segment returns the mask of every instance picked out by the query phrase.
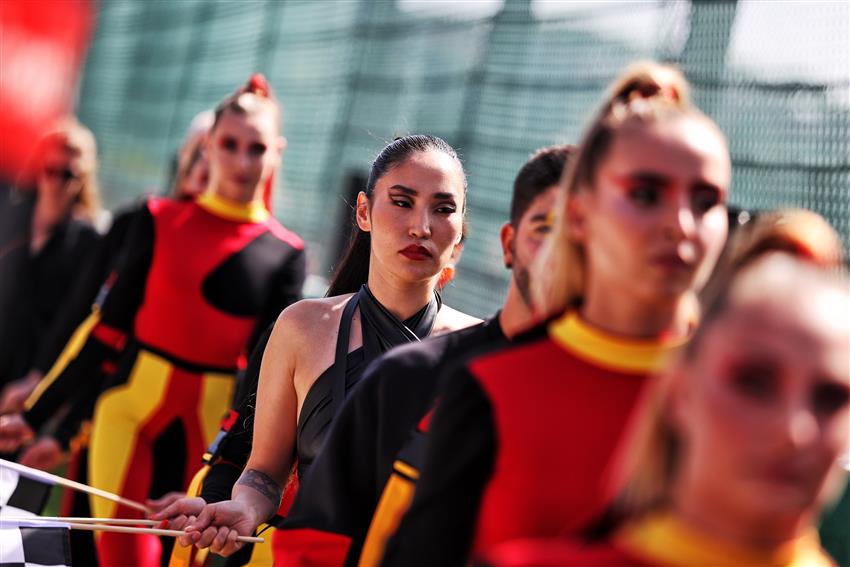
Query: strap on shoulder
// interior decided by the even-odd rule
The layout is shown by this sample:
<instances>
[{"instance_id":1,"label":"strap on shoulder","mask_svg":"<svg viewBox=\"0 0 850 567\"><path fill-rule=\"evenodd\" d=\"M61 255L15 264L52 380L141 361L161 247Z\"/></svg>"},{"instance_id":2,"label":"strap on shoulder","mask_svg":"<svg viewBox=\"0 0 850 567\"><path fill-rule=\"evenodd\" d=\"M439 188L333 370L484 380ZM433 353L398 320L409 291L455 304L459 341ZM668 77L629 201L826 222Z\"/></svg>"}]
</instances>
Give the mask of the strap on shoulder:
<instances>
[{"instance_id":1,"label":"strap on shoulder","mask_svg":"<svg viewBox=\"0 0 850 567\"><path fill-rule=\"evenodd\" d=\"M358 305L360 292L353 295L347 303L341 317L335 353L334 362L331 372L332 393L331 408L331 416L335 417L341 407L345 397L347 362L351 324L353 319L354 312Z\"/></svg>"}]
</instances>

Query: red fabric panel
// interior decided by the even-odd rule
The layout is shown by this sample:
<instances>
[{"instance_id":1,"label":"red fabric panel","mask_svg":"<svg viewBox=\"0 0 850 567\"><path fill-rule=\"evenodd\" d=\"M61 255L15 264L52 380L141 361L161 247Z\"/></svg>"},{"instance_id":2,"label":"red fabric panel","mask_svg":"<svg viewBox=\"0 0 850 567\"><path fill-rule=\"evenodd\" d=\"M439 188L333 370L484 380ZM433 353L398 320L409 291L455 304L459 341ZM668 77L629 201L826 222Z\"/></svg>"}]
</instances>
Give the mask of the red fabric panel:
<instances>
[{"instance_id":1,"label":"red fabric panel","mask_svg":"<svg viewBox=\"0 0 850 567\"><path fill-rule=\"evenodd\" d=\"M620 373L600 368L575 357L548 339L528 346L497 353L476 360L469 368L479 381L492 406L497 450L493 475L483 494L474 550L481 552L500 542L529 537L551 537L573 533L601 514L611 499L609 465L619 445L632 410L638 401L646 380L645 376Z\"/></svg>"},{"instance_id":2,"label":"red fabric panel","mask_svg":"<svg viewBox=\"0 0 850 567\"><path fill-rule=\"evenodd\" d=\"M127 336L124 332L101 322L96 325L92 330L91 334L95 339L116 351L123 350L126 344Z\"/></svg>"},{"instance_id":3,"label":"red fabric panel","mask_svg":"<svg viewBox=\"0 0 850 567\"><path fill-rule=\"evenodd\" d=\"M653 567L653 565L636 559L608 544L587 545L560 539L524 539L505 543L498 546L485 557L487 567Z\"/></svg>"},{"instance_id":4,"label":"red fabric panel","mask_svg":"<svg viewBox=\"0 0 850 567\"><path fill-rule=\"evenodd\" d=\"M153 261L150 268L144 300L135 320L135 333L139 340L173 356L203 366L234 369L256 323L255 317L238 317L219 310L207 303L201 291L204 279L219 265L269 229L269 223L239 223L226 220L209 213L194 203L154 198L148 205L154 219L155 231Z\"/></svg>"},{"instance_id":5,"label":"red fabric panel","mask_svg":"<svg viewBox=\"0 0 850 567\"><path fill-rule=\"evenodd\" d=\"M292 530L276 530L273 535L272 542L274 562L275 567L336 567L344 564L351 541L348 537L338 534L330 533L312 529L294 529Z\"/></svg>"}]
</instances>

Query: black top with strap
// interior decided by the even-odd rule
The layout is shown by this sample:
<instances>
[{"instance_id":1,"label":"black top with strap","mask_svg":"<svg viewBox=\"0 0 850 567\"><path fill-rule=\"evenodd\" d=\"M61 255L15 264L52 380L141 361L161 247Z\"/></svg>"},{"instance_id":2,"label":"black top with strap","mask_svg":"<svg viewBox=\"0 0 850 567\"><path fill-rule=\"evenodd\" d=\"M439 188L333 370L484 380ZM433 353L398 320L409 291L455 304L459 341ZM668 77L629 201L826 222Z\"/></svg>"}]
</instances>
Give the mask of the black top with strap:
<instances>
[{"instance_id":1,"label":"black top with strap","mask_svg":"<svg viewBox=\"0 0 850 567\"><path fill-rule=\"evenodd\" d=\"M319 452L333 419L339 410L347 392L358 382L369 363L384 352L397 345L418 341L431 333L441 304L440 296L436 293L426 306L407 320L401 321L381 304L365 284L348 302L342 314L333 364L318 377L307 394L299 418L296 443L299 477L303 479L310 465ZM348 349L351 323L355 310L360 307L363 346L349 353Z\"/></svg>"}]
</instances>

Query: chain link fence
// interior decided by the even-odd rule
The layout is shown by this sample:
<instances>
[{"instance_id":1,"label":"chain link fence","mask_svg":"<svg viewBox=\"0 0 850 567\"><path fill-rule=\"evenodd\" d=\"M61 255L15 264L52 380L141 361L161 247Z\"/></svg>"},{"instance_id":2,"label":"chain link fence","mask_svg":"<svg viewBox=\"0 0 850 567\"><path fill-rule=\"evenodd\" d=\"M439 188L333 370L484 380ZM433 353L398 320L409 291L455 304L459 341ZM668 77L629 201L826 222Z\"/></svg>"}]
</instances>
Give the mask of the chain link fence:
<instances>
[{"instance_id":1,"label":"chain link fence","mask_svg":"<svg viewBox=\"0 0 850 567\"><path fill-rule=\"evenodd\" d=\"M492 313L501 301L507 279L497 238L499 225L507 219L512 180L527 156L540 146L576 141L605 87L629 62L646 57L678 63L692 82L695 102L729 135L734 168L732 204L757 209L788 205L805 206L825 215L850 242L850 21L847 2L650 1L602 3L517 0L448 3L417 0L291 0L220 2L205 0L160 1L103 0L79 95L78 113L99 138L106 203L113 207L147 190L164 188L171 158L192 116L212 106L255 71L266 73L284 106L284 132L289 141L276 202L278 217L308 241L311 273L327 277L337 256L341 232L347 233L352 181L365 174L375 153L396 135L418 132L440 135L459 149L468 171L470 236L455 281L445 293L448 303L481 317Z\"/></svg>"}]
</instances>

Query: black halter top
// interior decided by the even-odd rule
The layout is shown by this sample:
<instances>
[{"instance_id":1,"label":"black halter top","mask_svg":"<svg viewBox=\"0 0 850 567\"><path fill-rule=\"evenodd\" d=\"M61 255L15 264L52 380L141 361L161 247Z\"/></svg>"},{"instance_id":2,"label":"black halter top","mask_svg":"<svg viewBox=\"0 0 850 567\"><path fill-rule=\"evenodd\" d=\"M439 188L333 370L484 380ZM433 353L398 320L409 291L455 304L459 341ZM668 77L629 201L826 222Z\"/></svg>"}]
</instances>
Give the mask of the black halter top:
<instances>
[{"instance_id":1,"label":"black halter top","mask_svg":"<svg viewBox=\"0 0 850 567\"><path fill-rule=\"evenodd\" d=\"M302 479L320 450L327 432L347 393L359 380L370 362L394 346L419 340L431 334L442 300L436 292L430 302L408 320L400 321L381 304L364 284L345 306L341 319L333 364L320 375L307 393L298 421L296 444L299 477ZM349 353L348 348L351 322L356 307L360 307L363 346Z\"/></svg>"}]
</instances>

